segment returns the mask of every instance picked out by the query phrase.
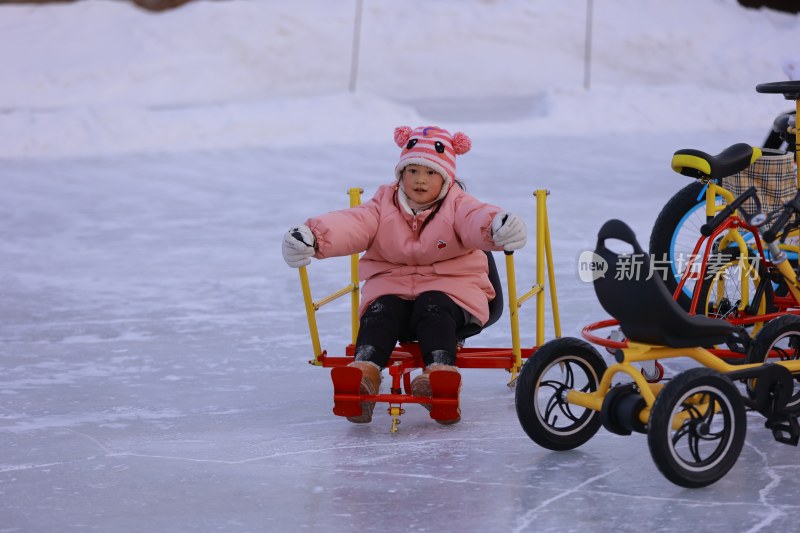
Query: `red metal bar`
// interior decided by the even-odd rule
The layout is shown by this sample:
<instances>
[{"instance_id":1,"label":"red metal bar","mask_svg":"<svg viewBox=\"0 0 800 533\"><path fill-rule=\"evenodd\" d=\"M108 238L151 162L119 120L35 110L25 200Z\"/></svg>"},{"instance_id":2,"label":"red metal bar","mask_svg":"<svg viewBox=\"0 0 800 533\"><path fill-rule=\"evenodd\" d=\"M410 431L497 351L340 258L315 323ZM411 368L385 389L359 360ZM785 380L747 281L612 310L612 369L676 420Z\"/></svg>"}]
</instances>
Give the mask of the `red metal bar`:
<instances>
[{"instance_id":1,"label":"red metal bar","mask_svg":"<svg viewBox=\"0 0 800 533\"><path fill-rule=\"evenodd\" d=\"M463 368L511 369L516 361L511 348L482 347L462 347L457 354L456 367ZM388 367L391 373L396 363L401 363L401 367L406 371L424 367L417 343L401 343L392 353ZM323 367L333 367L346 366L353 361L355 347L351 344L345 348L345 356L331 356L324 354L319 359ZM526 359L534 354L537 348L522 348L522 358Z\"/></svg>"}]
</instances>

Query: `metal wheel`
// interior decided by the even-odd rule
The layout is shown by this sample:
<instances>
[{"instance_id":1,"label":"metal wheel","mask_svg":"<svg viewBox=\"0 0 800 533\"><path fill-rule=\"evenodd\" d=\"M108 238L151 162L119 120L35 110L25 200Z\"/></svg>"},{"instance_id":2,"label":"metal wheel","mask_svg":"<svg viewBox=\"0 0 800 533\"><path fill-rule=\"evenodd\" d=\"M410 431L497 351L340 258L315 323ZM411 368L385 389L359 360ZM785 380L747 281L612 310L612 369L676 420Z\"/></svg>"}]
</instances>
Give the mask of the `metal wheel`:
<instances>
[{"instance_id":1,"label":"metal wheel","mask_svg":"<svg viewBox=\"0 0 800 533\"><path fill-rule=\"evenodd\" d=\"M747 355L746 363L766 363L769 359L792 360L800 359L800 316L790 315L784 315L769 321L762 329L756 337ZM793 393L786 407L791 407L800 403L800 377L795 377ZM751 397L754 395L756 379L747 380L747 390Z\"/></svg>"},{"instance_id":2,"label":"metal wheel","mask_svg":"<svg viewBox=\"0 0 800 533\"><path fill-rule=\"evenodd\" d=\"M656 398L648 425L648 443L654 462L665 477L675 484L689 488L703 487L712 484L721 478L733 467L742 449L746 432L746 422L743 401L737 389L726 376L707 368L696 368L684 372L668 383Z\"/></svg>"},{"instance_id":3,"label":"metal wheel","mask_svg":"<svg viewBox=\"0 0 800 533\"><path fill-rule=\"evenodd\" d=\"M599 354L589 343L573 338L561 338L545 343L523 365L517 382L515 404L520 424L531 439L541 446L553 450L566 450L575 448L587 442L599 429L601 422L597 411L568 403L566 397L570 390L589 392L596 391L607 366Z\"/></svg>"}]
</instances>

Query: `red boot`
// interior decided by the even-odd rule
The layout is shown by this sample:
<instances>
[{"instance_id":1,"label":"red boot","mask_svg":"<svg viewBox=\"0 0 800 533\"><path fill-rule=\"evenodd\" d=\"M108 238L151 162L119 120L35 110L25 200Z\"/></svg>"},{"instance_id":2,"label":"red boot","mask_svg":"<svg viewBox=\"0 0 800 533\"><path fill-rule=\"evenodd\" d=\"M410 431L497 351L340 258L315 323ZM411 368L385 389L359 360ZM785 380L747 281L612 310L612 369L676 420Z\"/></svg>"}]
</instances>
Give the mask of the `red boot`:
<instances>
[{"instance_id":1,"label":"red boot","mask_svg":"<svg viewBox=\"0 0 800 533\"><path fill-rule=\"evenodd\" d=\"M360 394L365 395L374 395L378 393L381 381L381 369L377 364L365 361L355 361L347 366L358 368L362 371L362 377L360 385ZM362 402L361 405L362 410L361 415L353 417L347 417L347 420L354 423L371 423L375 402Z\"/></svg>"},{"instance_id":2,"label":"red boot","mask_svg":"<svg viewBox=\"0 0 800 533\"><path fill-rule=\"evenodd\" d=\"M423 370L423 372L412 380L411 385L411 393L416 396L432 397L432 392L429 374L433 371L446 371L459 373L458 368L454 366L436 363L434 363ZM454 424L460 421L460 407L457 418L450 420L436 420L439 424L448 425ZM429 411L431 410L430 404L420 404Z\"/></svg>"}]
</instances>

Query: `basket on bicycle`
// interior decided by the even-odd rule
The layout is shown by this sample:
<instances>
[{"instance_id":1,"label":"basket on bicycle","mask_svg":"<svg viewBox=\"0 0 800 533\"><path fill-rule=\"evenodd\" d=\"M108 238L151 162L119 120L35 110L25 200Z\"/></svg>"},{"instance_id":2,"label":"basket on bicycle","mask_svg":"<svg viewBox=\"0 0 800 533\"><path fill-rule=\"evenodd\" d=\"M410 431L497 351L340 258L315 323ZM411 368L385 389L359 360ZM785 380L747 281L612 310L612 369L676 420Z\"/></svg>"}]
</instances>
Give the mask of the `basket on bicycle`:
<instances>
[{"instance_id":1,"label":"basket on bicycle","mask_svg":"<svg viewBox=\"0 0 800 533\"><path fill-rule=\"evenodd\" d=\"M724 178L724 187L730 190L734 197L738 197L752 186L755 186L759 194L764 212L770 212L783 206L785 202L792 200L798 189L798 181L793 153L779 150L763 148L763 156L741 172ZM742 206L747 210L752 211L754 207L753 200L749 200Z\"/></svg>"}]
</instances>

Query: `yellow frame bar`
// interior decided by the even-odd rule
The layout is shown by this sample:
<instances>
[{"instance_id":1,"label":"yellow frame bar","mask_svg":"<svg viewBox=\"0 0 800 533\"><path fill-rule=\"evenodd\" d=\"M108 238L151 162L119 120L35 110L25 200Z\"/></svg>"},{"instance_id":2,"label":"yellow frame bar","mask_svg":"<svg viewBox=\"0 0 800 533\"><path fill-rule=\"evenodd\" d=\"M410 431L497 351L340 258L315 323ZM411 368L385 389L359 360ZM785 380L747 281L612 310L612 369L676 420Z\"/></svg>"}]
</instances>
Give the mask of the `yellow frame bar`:
<instances>
[{"instance_id":1,"label":"yellow frame bar","mask_svg":"<svg viewBox=\"0 0 800 533\"><path fill-rule=\"evenodd\" d=\"M359 327L359 317L358 313L360 304L359 279L359 272L358 268L359 254L354 254L350 256L350 275L352 291L351 296L351 343L355 345ZM361 204L361 194L363 194L363 189L359 188L350 188L348 192L351 208L355 207Z\"/></svg>"},{"instance_id":2,"label":"yellow frame bar","mask_svg":"<svg viewBox=\"0 0 800 533\"><path fill-rule=\"evenodd\" d=\"M314 358L310 363L320 366L322 364L320 360L323 354L320 342L315 313L317 308L316 308L311 295L310 285L308 277L307 268L303 265L299 270L300 281L307 317L312 344Z\"/></svg>"},{"instance_id":3,"label":"yellow frame bar","mask_svg":"<svg viewBox=\"0 0 800 533\"><path fill-rule=\"evenodd\" d=\"M541 189L534 192L536 200L536 283L532 289L521 295L517 295L515 266L512 252L506 252L507 289L508 294L512 341L512 352L515 358L514 364L510 370L512 376L508 386L513 386L522 365L518 310L529 299L536 297L536 346L540 346L544 343L545 323L545 268L547 272L553 317L554 328L556 338L561 337L561 328L556 289L553 260L546 201L549 191Z\"/></svg>"},{"instance_id":4,"label":"yellow frame bar","mask_svg":"<svg viewBox=\"0 0 800 533\"><path fill-rule=\"evenodd\" d=\"M796 150L795 153L796 158L797 178L798 188L800 188L800 150ZM796 121L795 128L794 132L795 134L796 146L800 145L800 125ZM796 117L800 115L800 100L795 100L796 110Z\"/></svg>"},{"instance_id":5,"label":"yellow frame bar","mask_svg":"<svg viewBox=\"0 0 800 533\"><path fill-rule=\"evenodd\" d=\"M610 389L615 375L619 373L627 374L636 384L647 405L640 413L640 421L645 424L649 422L649 416L657 395L664 384L654 384L648 383L638 368L633 366L633 363L669 358L688 357L704 366L724 374L732 371L760 367L763 363L732 365L703 348L673 348L635 343L631 342L628 347L622 350L624 356L622 361L609 366L603 375L596 391L587 393L572 389L567 392L566 399L568 403L601 412L604 398ZM786 360L773 363L785 366L792 374L800 372L800 360Z\"/></svg>"},{"instance_id":6,"label":"yellow frame bar","mask_svg":"<svg viewBox=\"0 0 800 533\"><path fill-rule=\"evenodd\" d=\"M351 283L339 290L315 302L312 297L307 270L306 266L300 267L299 272L302 290L314 355L314 359L308 362L317 366L323 365L321 359L325 352L322 350L319 336L319 332L316 320L316 311L323 306L349 293L351 294L351 333L352 343L355 343L358 332L358 310L360 303L358 264L359 254L351 254L350 259L350 277ZM350 200L350 208L360 205L363 188L350 188L347 192Z\"/></svg>"}]
</instances>

